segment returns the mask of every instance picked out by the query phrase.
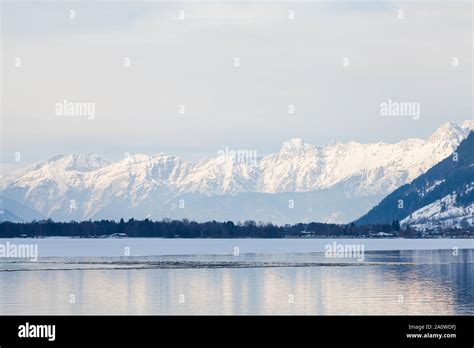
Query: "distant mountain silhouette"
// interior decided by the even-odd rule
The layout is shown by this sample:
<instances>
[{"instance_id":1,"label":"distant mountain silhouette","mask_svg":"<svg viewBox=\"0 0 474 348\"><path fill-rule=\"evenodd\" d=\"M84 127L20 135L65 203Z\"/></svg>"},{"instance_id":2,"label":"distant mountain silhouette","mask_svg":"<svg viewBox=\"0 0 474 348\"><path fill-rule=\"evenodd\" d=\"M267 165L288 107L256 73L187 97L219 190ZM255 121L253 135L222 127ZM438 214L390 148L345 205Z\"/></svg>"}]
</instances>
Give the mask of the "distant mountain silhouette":
<instances>
[{"instance_id":1,"label":"distant mountain silhouette","mask_svg":"<svg viewBox=\"0 0 474 348\"><path fill-rule=\"evenodd\" d=\"M0 196L0 222L4 221L17 222L24 222L36 220L40 220L45 218L45 216L33 209L6 197Z\"/></svg>"}]
</instances>

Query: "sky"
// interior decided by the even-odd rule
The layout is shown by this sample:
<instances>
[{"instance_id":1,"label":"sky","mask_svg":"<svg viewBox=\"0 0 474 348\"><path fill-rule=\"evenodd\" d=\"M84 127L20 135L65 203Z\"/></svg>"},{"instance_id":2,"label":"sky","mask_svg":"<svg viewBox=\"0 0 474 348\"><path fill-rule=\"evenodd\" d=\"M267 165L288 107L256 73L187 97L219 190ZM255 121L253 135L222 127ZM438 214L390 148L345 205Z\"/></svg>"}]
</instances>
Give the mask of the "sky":
<instances>
[{"instance_id":1,"label":"sky","mask_svg":"<svg viewBox=\"0 0 474 348\"><path fill-rule=\"evenodd\" d=\"M96 153L113 160L122 158L125 153L157 154L163 152L193 160L213 156L224 148L257 150L259 154L277 152L285 140L301 137L305 142L322 145L335 141L396 142L409 137L427 137L444 122L460 123L473 118L472 61L472 3L468 1L420 2L327 2L323 1L279 2L262 1L210 2L72 2L52 1L20 2L6 1L1 4L2 81L1 126L1 166L4 175L14 169L64 153ZM381 104L389 101L400 103L417 103L420 115L381 115ZM58 104L85 103L94 109L93 116L76 108L70 116L58 111Z\"/></svg>"}]
</instances>

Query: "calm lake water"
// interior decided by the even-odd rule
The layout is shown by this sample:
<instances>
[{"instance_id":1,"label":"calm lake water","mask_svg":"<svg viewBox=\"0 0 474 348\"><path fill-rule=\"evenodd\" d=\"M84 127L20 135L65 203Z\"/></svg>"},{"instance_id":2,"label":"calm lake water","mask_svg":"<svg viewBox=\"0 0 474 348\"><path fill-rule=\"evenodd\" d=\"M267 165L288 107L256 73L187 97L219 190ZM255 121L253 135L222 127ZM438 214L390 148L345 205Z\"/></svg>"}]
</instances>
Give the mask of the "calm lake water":
<instances>
[{"instance_id":1,"label":"calm lake water","mask_svg":"<svg viewBox=\"0 0 474 348\"><path fill-rule=\"evenodd\" d=\"M175 240L151 239L89 240L60 238L56 239L9 239L9 243L37 243L39 255L37 263L22 259L0 258L0 314L127 314L172 315L195 314L276 314L318 315L419 314L450 315L474 314L474 241L468 240L293 240ZM324 251L326 245L334 243L364 246L363 257L328 257ZM0 244L5 244L8 240L0 240Z\"/></svg>"}]
</instances>

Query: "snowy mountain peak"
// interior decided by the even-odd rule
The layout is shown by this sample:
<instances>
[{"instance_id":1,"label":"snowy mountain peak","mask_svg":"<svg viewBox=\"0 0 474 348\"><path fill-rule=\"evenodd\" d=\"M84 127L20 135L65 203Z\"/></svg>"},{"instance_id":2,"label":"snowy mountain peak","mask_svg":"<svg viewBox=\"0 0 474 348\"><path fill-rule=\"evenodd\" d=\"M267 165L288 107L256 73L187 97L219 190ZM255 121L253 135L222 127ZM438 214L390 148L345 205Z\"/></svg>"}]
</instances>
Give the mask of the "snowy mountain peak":
<instances>
[{"instance_id":1,"label":"snowy mountain peak","mask_svg":"<svg viewBox=\"0 0 474 348\"><path fill-rule=\"evenodd\" d=\"M59 170L71 171L86 172L93 171L101 168L110 164L108 160L102 158L97 154L64 154L55 156L48 160L38 163L34 166L35 168L46 167L50 167Z\"/></svg>"},{"instance_id":2,"label":"snowy mountain peak","mask_svg":"<svg viewBox=\"0 0 474 348\"><path fill-rule=\"evenodd\" d=\"M449 122L442 125L432 134L428 140L430 142L443 142L460 141L465 138L469 134L469 130L458 125L450 122Z\"/></svg>"},{"instance_id":3,"label":"snowy mountain peak","mask_svg":"<svg viewBox=\"0 0 474 348\"><path fill-rule=\"evenodd\" d=\"M143 154L132 154L134 155L129 155L125 157L124 161L129 164L134 164L144 162L149 162L151 158L150 156Z\"/></svg>"},{"instance_id":4,"label":"snowy mountain peak","mask_svg":"<svg viewBox=\"0 0 474 348\"><path fill-rule=\"evenodd\" d=\"M474 120L467 120L463 122L461 126L464 129L468 131L473 131L474 129Z\"/></svg>"},{"instance_id":5,"label":"snowy mountain peak","mask_svg":"<svg viewBox=\"0 0 474 348\"><path fill-rule=\"evenodd\" d=\"M314 146L306 143L300 138L293 138L289 140L284 142L281 148L280 153L281 154L300 154L300 153L314 149Z\"/></svg>"}]
</instances>

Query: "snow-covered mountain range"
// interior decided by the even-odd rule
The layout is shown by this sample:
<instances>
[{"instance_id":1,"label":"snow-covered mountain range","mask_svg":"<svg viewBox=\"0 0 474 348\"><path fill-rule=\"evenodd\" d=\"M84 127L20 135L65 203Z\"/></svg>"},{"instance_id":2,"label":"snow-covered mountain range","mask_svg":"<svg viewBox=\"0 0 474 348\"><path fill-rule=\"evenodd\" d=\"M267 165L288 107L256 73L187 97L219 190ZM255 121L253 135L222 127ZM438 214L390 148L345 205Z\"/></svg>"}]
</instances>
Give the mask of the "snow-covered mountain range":
<instances>
[{"instance_id":1,"label":"snow-covered mountain range","mask_svg":"<svg viewBox=\"0 0 474 348\"><path fill-rule=\"evenodd\" d=\"M116 162L111 162L95 154L74 154L60 155L12 173L0 179L0 196L37 211L40 215L63 221L106 218L111 219L129 218L187 218L195 220L239 220L252 219L282 224L307 221L348 222L365 213L384 196L417 177L451 154L474 127L474 121L467 121L460 125L445 123L427 139L407 139L395 144L380 143L364 144L355 142L331 144L321 147L305 143L299 138L284 142L279 152L251 160L239 160L225 153L193 163L177 157L163 154L153 155L133 155Z\"/></svg>"},{"instance_id":2,"label":"snow-covered mountain range","mask_svg":"<svg viewBox=\"0 0 474 348\"><path fill-rule=\"evenodd\" d=\"M387 196L376 206L354 223L358 224L389 223L397 219L405 229L408 226L420 230L439 230L439 228L462 228L474 226L474 131L460 143L453 154L435 165L426 172L411 182L402 186Z\"/></svg>"}]
</instances>

